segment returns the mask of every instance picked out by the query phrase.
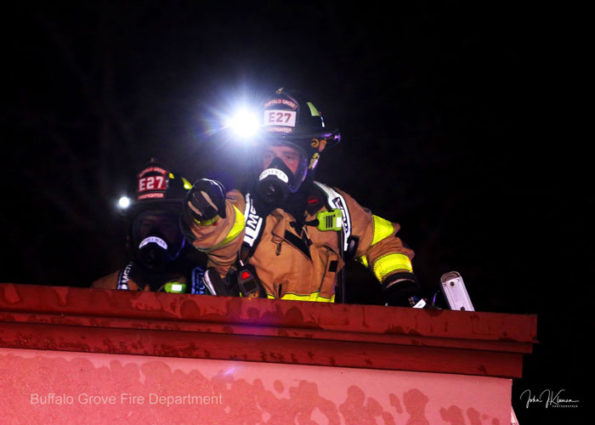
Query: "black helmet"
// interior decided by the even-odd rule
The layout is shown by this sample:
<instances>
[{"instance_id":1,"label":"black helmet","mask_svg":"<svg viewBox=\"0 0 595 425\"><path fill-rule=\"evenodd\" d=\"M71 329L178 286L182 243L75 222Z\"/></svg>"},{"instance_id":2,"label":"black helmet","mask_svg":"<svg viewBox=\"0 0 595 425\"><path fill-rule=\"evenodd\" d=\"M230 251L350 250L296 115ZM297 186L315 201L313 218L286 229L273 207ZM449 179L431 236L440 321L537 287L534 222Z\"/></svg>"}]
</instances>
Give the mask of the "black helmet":
<instances>
[{"instance_id":1,"label":"black helmet","mask_svg":"<svg viewBox=\"0 0 595 425\"><path fill-rule=\"evenodd\" d=\"M137 194L136 199L129 209L128 216L130 221L129 238L129 248L134 259L149 269L157 271L165 269L177 259L186 245L186 241L179 228L178 223L185 197L192 184L183 177L177 175L154 159L151 159L137 176Z\"/></svg>"},{"instance_id":2,"label":"black helmet","mask_svg":"<svg viewBox=\"0 0 595 425\"><path fill-rule=\"evenodd\" d=\"M340 134L338 130L331 131L326 128L323 117L313 103L297 92L279 88L263 105L264 112L263 131L265 143L274 143L290 145L302 151L308 161L308 170L312 170L316 167L320 154L325 148L340 143Z\"/></svg>"}]
</instances>

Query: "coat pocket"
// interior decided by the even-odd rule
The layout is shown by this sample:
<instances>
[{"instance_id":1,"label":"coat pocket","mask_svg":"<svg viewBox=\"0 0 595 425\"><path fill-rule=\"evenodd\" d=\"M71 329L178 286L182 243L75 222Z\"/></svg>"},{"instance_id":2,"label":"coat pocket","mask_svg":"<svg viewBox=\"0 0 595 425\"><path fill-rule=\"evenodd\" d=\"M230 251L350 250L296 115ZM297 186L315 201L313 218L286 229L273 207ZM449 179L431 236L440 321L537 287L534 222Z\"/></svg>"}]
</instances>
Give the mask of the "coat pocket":
<instances>
[{"instance_id":1,"label":"coat pocket","mask_svg":"<svg viewBox=\"0 0 595 425\"><path fill-rule=\"evenodd\" d=\"M312 253L316 263L317 275L319 276L320 280L318 291L321 298L332 298L335 293L335 289L340 273L344 266L344 263L340 255L330 247L324 245L315 248Z\"/></svg>"}]
</instances>

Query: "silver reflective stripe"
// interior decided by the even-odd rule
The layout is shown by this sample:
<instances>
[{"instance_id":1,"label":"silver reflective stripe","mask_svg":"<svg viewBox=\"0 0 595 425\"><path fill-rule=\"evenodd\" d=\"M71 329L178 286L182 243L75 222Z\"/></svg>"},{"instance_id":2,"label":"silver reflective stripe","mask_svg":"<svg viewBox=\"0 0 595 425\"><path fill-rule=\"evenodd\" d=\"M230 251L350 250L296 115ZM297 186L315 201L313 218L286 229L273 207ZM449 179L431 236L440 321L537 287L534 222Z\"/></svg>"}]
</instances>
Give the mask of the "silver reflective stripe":
<instances>
[{"instance_id":1,"label":"silver reflective stripe","mask_svg":"<svg viewBox=\"0 0 595 425\"><path fill-rule=\"evenodd\" d=\"M210 272L213 270L207 270L204 274L203 281L206 287L210 293L210 295L218 295L210 278ZM212 271L215 272L217 271Z\"/></svg>"},{"instance_id":2,"label":"silver reflective stripe","mask_svg":"<svg viewBox=\"0 0 595 425\"><path fill-rule=\"evenodd\" d=\"M254 243L257 239L260 233L262 227L263 221L262 217L258 216L255 209L251 198L249 192L245 197L246 204L245 209L244 215L245 219L245 225L244 242L251 247L253 247Z\"/></svg>"},{"instance_id":3,"label":"silver reflective stripe","mask_svg":"<svg viewBox=\"0 0 595 425\"><path fill-rule=\"evenodd\" d=\"M422 309L425 308L426 304L427 304L425 300L424 299L420 299L413 307L414 308L418 308Z\"/></svg>"},{"instance_id":4,"label":"silver reflective stripe","mask_svg":"<svg viewBox=\"0 0 595 425\"><path fill-rule=\"evenodd\" d=\"M336 209L340 209L343 214L343 235L344 233L343 242L343 248L345 252L348 250L349 242L349 238L351 234L351 222L349 213L345 199L336 191L330 187L323 184L319 182L315 181L314 183L326 194L328 203L331 208Z\"/></svg>"},{"instance_id":5,"label":"silver reflective stripe","mask_svg":"<svg viewBox=\"0 0 595 425\"><path fill-rule=\"evenodd\" d=\"M127 290L129 289L128 282L130 278L130 274L133 266L133 262L129 262L126 266L120 273L118 277L117 289L120 290Z\"/></svg>"}]
</instances>

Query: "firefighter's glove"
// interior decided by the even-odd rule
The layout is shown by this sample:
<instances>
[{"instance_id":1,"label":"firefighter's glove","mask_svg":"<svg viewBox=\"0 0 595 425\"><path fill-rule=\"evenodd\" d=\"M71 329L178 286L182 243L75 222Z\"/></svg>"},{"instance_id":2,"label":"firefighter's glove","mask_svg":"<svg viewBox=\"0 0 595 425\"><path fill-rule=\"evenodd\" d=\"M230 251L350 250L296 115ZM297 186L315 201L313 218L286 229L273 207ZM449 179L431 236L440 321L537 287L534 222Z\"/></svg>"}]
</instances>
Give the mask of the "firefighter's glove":
<instances>
[{"instance_id":1,"label":"firefighter's glove","mask_svg":"<svg viewBox=\"0 0 595 425\"><path fill-rule=\"evenodd\" d=\"M196 181L186 197L185 204L186 211L196 220L203 225L207 225L215 221L219 217L226 218L225 189L220 182L210 179L203 178Z\"/></svg>"},{"instance_id":2,"label":"firefighter's glove","mask_svg":"<svg viewBox=\"0 0 595 425\"><path fill-rule=\"evenodd\" d=\"M386 277L383 283L383 295L386 305L391 306L413 307L421 298L421 291L415 275L407 272L402 273L395 273Z\"/></svg>"},{"instance_id":3,"label":"firefighter's glove","mask_svg":"<svg viewBox=\"0 0 595 425\"><path fill-rule=\"evenodd\" d=\"M213 268L208 268L205 273L203 280L208 291L211 295L224 296L238 296L239 292L237 286L235 286L226 278L221 278L217 271Z\"/></svg>"}]
</instances>

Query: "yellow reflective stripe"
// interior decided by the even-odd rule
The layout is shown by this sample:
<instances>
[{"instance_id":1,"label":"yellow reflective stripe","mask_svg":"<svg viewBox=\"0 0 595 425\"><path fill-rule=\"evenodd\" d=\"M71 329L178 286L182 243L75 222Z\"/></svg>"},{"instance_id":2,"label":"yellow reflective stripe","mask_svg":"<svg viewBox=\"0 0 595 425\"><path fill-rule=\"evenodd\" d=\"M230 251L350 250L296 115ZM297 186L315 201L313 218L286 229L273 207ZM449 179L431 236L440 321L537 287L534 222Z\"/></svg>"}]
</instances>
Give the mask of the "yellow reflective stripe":
<instances>
[{"instance_id":1,"label":"yellow reflective stripe","mask_svg":"<svg viewBox=\"0 0 595 425\"><path fill-rule=\"evenodd\" d=\"M193 218L194 222L200 226L208 226L214 223L220 219L219 215L217 215L211 219L207 220L200 221L195 218Z\"/></svg>"},{"instance_id":2,"label":"yellow reflective stripe","mask_svg":"<svg viewBox=\"0 0 595 425\"><path fill-rule=\"evenodd\" d=\"M186 178L182 177L183 186L185 190L189 190L192 189L192 185Z\"/></svg>"},{"instance_id":3,"label":"yellow reflective stripe","mask_svg":"<svg viewBox=\"0 0 595 425\"><path fill-rule=\"evenodd\" d=\"M319 292L315 292L307 295L286 294L281 297L282 300L293 300L302 301L323 302L335 302L335 295L333 294L331 298L321 297ZM267 294L267 299L277 299L273 295Z\"/></svg>"},{"instance_id":4,"label":"yellow reflective stripe","mask_svg":"<svg viewBox=\"0 0 595 425\"><path fill-rule=\"evenodd\" d=\"M306 103L310 110L311 116L320 116L320 114L316 107L310 102L306 102Z\"/></svg>"},{"instance_id":5,"label":"yellow reflective stripe","mask_svg":"<svg viewBox=\"0 0 595 425\"><path fill-rule=\"evenodd\" d=\"M389 221L380 217L373 215L374 225L374 233L373 240L371 246L384 239L394 233L394 229L392 223Z\"/></svg>"},{"instance_id":6,"label":"yellow reflective stripe","mask_svg":"<svg viewBox=\"0 0 595 425\"><path fill-rule=\"evenodd\" d=\"M367 256L363 255L365 256L362 256L357 259L363 266L367 267L369 266Z\"/></svg>"},{"instance_id":7,"label":"yellow reflective stripe","mask_svg":"<svg viewBox=\"0 0 595 425\"><path fill-rule=\"evenodd\" d=\"M410 260L407 256L403 254L393 253L381 257L375 261L373 267L373 271L378 280L382 281L383 278L389 274L397 270L406 270L413 273L412 265Z\"/></svg>"},{"instance_id":8,"label":"yellow reflective stripe","mask_svg":"<svg viewBox=\"0 0 595 425\"><path fill-rule=\"evenodd\" d=\"M303 301L324 302L334 302L335 297L333 293L332 298L326 298L320 296L319 292L315 292L307 295L286 294L281 297L282 300L294 300Z\"/></svg>"},{"instance_id":9,"label":"yellow reflective stripe","mask_svg":"<svg viewBox=\"0 0 595 425\"><path fill-rule=\"evenodd\" d=\"M183 186L184 190L188 190L192 189L192 185L186 178L182 176L181 178ZM171 180L175 179L175 175L171 172L169 172L168 176L170 180Z\"/></svg>"},{"instance_id":10,"label":"yellow reflective stripe","mask_svg":"<svg viewBox=\"0 0 595 425\"><path fill-rule=\"evenodd\" d=\"M234 223L227 236L222 242L217 245L217 247L225 245L237 237L243 230L245 225L245 221L244 216L238 208L234 205L233 207L235 211L235 219Z\"/></svg>"}]
</instances>

